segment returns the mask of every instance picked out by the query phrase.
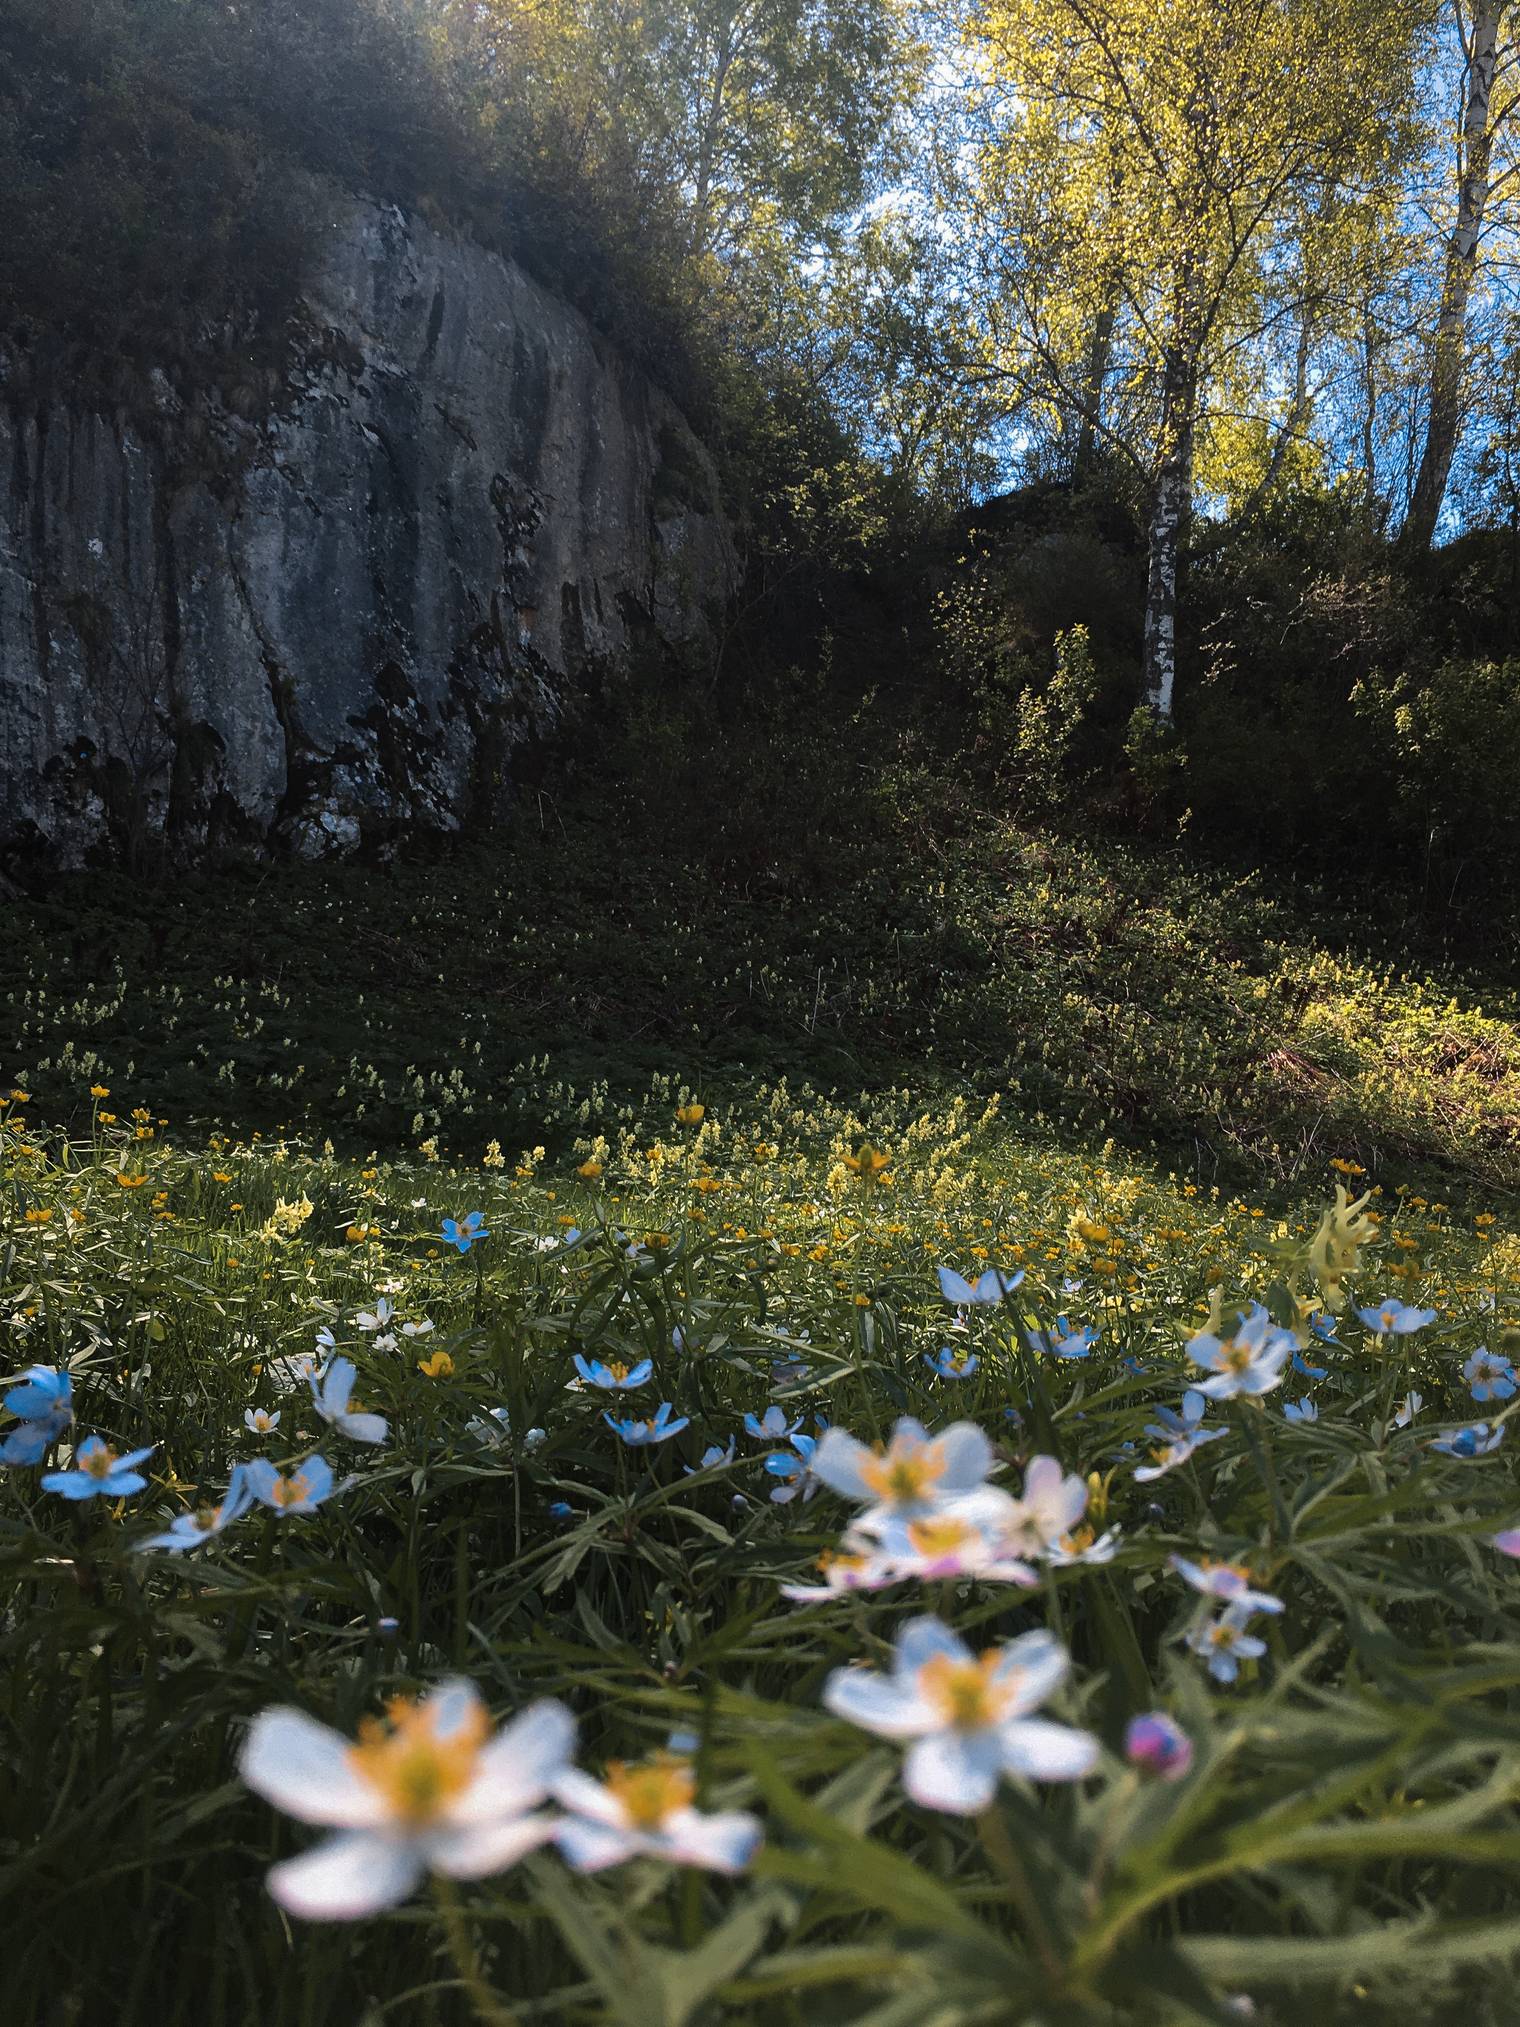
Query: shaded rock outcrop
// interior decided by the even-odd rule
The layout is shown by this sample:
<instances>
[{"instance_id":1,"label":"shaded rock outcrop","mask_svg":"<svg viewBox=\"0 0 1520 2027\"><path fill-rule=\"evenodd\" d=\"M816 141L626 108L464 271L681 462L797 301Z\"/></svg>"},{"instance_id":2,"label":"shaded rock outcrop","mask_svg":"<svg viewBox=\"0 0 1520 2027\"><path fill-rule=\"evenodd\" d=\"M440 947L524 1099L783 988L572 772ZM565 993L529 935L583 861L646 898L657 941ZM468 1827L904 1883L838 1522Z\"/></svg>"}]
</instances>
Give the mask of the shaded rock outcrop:
<instances>
[{"instance_id":1,"label":"shaded rock outcrop","mask_svg":"<svg viewBox=\"0 0 1520 2027\"><path fill-rule=\"evenodd\" d=\"M493 816L509 798L512 752L557 721L596 675L647 651L702 655L733 591L736 565L709 458L673 404L572 310L507 261L386 208L335 196L325 253L312 276L288 371L275 389L224 387L188 398L160 382L150 414L132 419L25 401L17 372L0 368L0 851L64 866L160 846L175 860L221 851L327 853L417 826L448 831Z\"/></svg>"}]
</instances>

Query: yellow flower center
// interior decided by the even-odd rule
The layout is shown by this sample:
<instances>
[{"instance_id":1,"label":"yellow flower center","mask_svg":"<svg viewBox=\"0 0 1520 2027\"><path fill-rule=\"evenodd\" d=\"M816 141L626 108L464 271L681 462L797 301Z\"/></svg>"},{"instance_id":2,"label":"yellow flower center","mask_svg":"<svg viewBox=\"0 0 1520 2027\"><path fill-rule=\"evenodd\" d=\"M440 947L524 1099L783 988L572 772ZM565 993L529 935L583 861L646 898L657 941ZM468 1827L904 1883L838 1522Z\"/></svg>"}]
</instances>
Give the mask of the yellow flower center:
<instances>
[{"instance_id":1,"label":"yellow flower center","mask_svg":"<svg viewBox=\"0 0 1520 2027\"><path fill-rule=\"evenodd\" d=\"M90 1477L101 1480L110 1475L117 1462L117 1453L108 1446L103 1446L87 1455L78 1459L79 1467Z\"/></svg>"},{"instance_id":2,"label":"yellow flower center","mask_svg":"<svg viewBox=\"0 0 1520 2027\"><path fill-rule=\"evenodd\" d=\"M309 1481L303 1472L298 1471L287 1475L279 1475L269 1491L272 1504L278 1508L294 1507L304 1503L309 1495Z\"/></svg>"},{"instance_id":3,"label":"yellow flower center","mask_svg":"<svg viewBox=\"0 0 1520 2027\"><path fill-rule=\"evenodd\" d=\"M861 1572L868 1566L864 1555L846 1552L826 1551L817 1558L817 1567L826 1578L835 1570L846 1572Z\"/></svg>"},{"instance_id":4,"label":"yellow flower center","mask_svg":"<svg viewBox=\"0 0 1520 2027\"><path fill-rule=\"evenodd\" d=\"M671 1815L692 1805L696 1783L687 1763L664 1754L648 1762L632 1765L617 1761L609 1767L606 1786L624 1810L631 1824L641 1830L656 1831Z\"/></svg>"},{"instance_id":5,"label":"yellow flower center","mask_svg":"<svg viewBox=\"0 0 1520 2027\"><path fill-rule=\"evenodd\" d=\"M361 1722L358 1743L348 1748L347 1759L361 1777L380 1791L393 1816L414 1828L436 1821L475 1778L479 1756L490 1730L486 1712L478 1705L472 1706L464 1722L447 1738L437 1736L437 1711L404 1697L389 1703L385 1720L367 1718Z\"/></svg>"},{"instance_id":6,"label":"yellow flower center","mask_svg":"<svg viewBox=\"0 0 1520 2027\"><path fill-rule=\"evenodd\" d=\"M1084 1552L1093 1545L1096 1538L1095 1530L1090 1526L1085 1525L1062 1536L1059 1545L1065 1553L1076 1555Z\"/></svg>"},{"instance_id":7,"label":"yellow flower center","mask_svg":"<svg viewBox=\"0 0 1520 2027\"><path fill-rule=\"evenodd\" d=\"M607 1369L615 1381L620 1382L627 1378L630 1367L625 1362L617 1361L609 1361Z\"/></svg>"},{"instance_id":8,"label":"yellow flower center","mask_svg":"<svg viewBox=\"0 0 1520 2027\"><path fill-rule=\"evenodd\" d=\"M931 1558L952 1554L976 1538L976 1530L967 1522L952 1518L918 1520L910 1524L908 1531L911 1544L919 1555Z\"/></svg>"},{"instance_id":9,"label":"yellow flower center","mask_svg":"<svg viewBox=\"0 0 1520 2027\"><path fill-rule=\"evenodd\" d=\"M1220 1623L1209 1629L1209 1638L1212 1645L1220 1648L1232 1646L1235 1640L1237 1629L1226 1624Z\"/></svg>"},{"instance_id":10,"label":"yellow flower center","mask_svg":"<svg viewBox=\"0 0 1520 2027\"><path fill-rule=\"evenodd\" d=\"M1222 1363L1226 1369L1237 1374L1245 1372L1250 1366L1252 1359L1251 1348L1238 1339L1232 1339L1224 1346Z\"/></svg>"},{"instance_id":11,"label":"yellow flower center","mask_svg":"<svg viewBox=\"0 0 1520 2027\"><path fill-rule=\"evenodd\" d=\"M944 1655L935 1655L919 1669L918 1680L921 1695L939 1710L951 1726L964 1730L980 1729L997 1723L1012 1705L1014 1695L1013 1680L993 1681L994 1674L1002 1657L998 1649L988 1649L975 1661L957 1662Z\"/></svg>"},{"instance_id":12,"label":"yellow flower center","mask_svg":"<svg viewBox=\"0 0 1520 2027\"><path fill-rule=\"evenodd\" d=\"M870 1490L888 1503L906 1505L920 1501L942 1477L945 1467L941 1446L936 1443L921 1444L911 1438L895 1440L890 1450L879 1453L862 1467L862 1478Z\"/></svg>"}]
</instances>

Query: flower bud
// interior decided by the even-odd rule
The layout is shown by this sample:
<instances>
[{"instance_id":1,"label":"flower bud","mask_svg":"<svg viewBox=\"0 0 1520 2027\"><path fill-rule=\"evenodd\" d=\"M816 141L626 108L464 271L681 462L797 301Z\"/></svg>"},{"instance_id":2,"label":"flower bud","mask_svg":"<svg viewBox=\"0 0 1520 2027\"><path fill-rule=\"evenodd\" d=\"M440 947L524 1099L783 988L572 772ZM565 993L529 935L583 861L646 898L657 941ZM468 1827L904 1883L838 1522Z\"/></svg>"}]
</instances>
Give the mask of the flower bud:
<instances>
[{"instance_id":1,"label":"flower bud","mask_svg":"<svg viewBox=\"0 0 1520 2027\"><path fill-rule=\"evenodd\" d=\"M1192 1741L1171 1718L1162 1712L1151 1712L1132 1719L1126 1731L1125 1756L1131 1766L1167 1781L1181 1780L1190 1770L1195 1755Z\"/></svg>"}]
</instances>

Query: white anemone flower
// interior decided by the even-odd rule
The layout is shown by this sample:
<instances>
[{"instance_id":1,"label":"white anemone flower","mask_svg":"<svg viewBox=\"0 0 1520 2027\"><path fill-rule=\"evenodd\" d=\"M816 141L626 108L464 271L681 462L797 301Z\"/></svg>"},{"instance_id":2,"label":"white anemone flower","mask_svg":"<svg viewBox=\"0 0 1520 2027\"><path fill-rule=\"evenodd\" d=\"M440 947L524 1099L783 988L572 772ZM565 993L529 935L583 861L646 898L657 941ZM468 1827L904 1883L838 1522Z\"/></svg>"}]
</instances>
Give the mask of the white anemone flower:
<instances>
[{"instance_id":1,"label":"white anemone flower","mask_svg":"<svg viewBox=\"0 0 1520 2027\"><path fill-rule=\"evenodd\" d=\"M339 1356L332 1360L321 1376L310 1375L310 1383L315 1407L319 1416L340 1433L354 1441L369 1444L382 1444L388 1436L388 1423L383 1416L358 1410L350 1404L356 1371L353 1361Z\"/></svg>"},{"instance_id":2,"label":"white anemone flower","mask_svg":"<svg viewBox=\"0 0 1520 2027\"><path fill-rule=\"evenodd\" d=\"M1057 1459L1042 1455L1034 1457L1027 1467L1022 1494L1011 1502L1001 1541L1009 1552L1020 1555L1039 1556L1073 1532L1085 1513L1089 1496L1086 1481L1077 1474L1065 1474Z\"/></svg>"},{"instance_id":3,"label":"white anemone flower","mask_svg":"<svg viewBox=\"0 0 1520 2027\"><path fill-rule=\"evenodd\" d=\"M960 1421L931 1436L917 1419L905 1416L896 1423L889 1446L871 1448L836 1426L824 1431L812 1460L812 1473L821 1483L867 1507L874 1522L903 1523L929 1515L956 1498L980 1489L994 1467L993 1447L984 1432L972 1422Z\"/></svg>"},{"instance_id":4,"label":"white anemone flower","mask_svg":"<svg viewBox=\"0 0 1520 2027\"><path fill-rule=\"evenodd\" d=\"M362 1310L356 1313L354 1320L356 1327L365 1332L374 1332L386 1330L394 1314L393 1306L388 1299L382 1299L377 1302L374 1312Z\"/></svg>"},{"instance_id":5,"label":"white anemone flower","mask_svg":"<svg viewBox=\"0 0 1520 2027\"><path fill-rule=\"evenodd\" d=\"M579 1872L593 1872L641 1856L732 1875L747 1868L763 1836L759 1820L743 1811L705 1813L693 1806L697 1784L688 1760L664 1752L640 1764L613 1763L604 1784L571 1767L553 1781L553 1797L570 1813L555 1826L555 1841L564 1859Z\"/></svg>"},{"instance_id":6,"label":"white anemone flower","mask_svg":"<svg viewBox=\"0 0 1520 2027\"><path fill-rule=\"evenodd\" d=\"M455 1878L477 1878L504 1870L553 1835L553 1818L534 1812L568 1763L574 1740L574 1718L560 1703L545 1700L526 1709L492 1739L487 1709L471 1683L453 1678L419 1701L400 1699L390 1704L386 1720L365 1719L356 1743L292 1707L271 1709L255 1719L243 1748L239 1771L249 1787L289 1815L338 1832L304 1854L276 1865L268 1875L269 1891L282 1908L305 1919L356 1920L403 1901L429 1871Z\"/></svg>"},{"instance_id":7,"label":"white anemone flower","mask_svg":"<svg viewBox=\"0 0 1520 2027\"><path fill-rule=\"evenodd\" d=\"M880 1536L883 1555L895 1578L930 1581L972 1578L1034 1587L1040 1580L1031 1565L1009 1553L1006 1545L1014 1501L997 1487L987 1486L906 1523L870 1513L862 1517L849 1538Z\"/></svg>"},{"instance_id":8,"label":"white anemone flower","mask_svg":"<svg viewBox=\"0 0 1520 2027\"><path fill-rule=\"evenodd\" d=\"M848 1541L842 1550L826 1552L817 1559L821 1581L813 1584L789 1584L781 1586L781 1595L794 1602L821 1603L855 1592L882 1589L900 1580L894 1559L879 1552L873 1544L870 1548L852 1546Z\"/></svg>"},{"instance_id":9,"label":"white anemone flower","mask_svg":"<svg viewBox=\"0 0 1520 2027\"><path fill-rule=\"evenodd\" d=\"M1211 1399L1228 1399L1243 1395L1258 1396L1274 1389L1282 1382L1282 1369L1297 1346L1293 1333L1274 1324L1265 1306L1257 1303L1242 1317L1233 1336L1224 1340L1210 1332L1199 1333L1188 1343L1187 1352L1193 1362L1209 1371L1210 1377L1200 1383L1196 1391Z\"/></svg>"},{"instance_id":10,"label":"white anemone flower","mask_svg":"<svg viewBox=\"0 0 1520 2027\"><path fill-rule=\"evenodd\" d=\"M989 1807L1003 1774L1048 1781L1080 1780L1091 1771L1099 1756L1099 1742L1089 1733L1028 1715L1047 1700L1066 1676L1070 1657L1049 1631L1036 1630L977 1656L947 1627L934 1617L914 1619L899 1636L892 1674L853 1667L834 1670L825 1687L823 1702L832 1713L886 1738L911 1741L904 1765L904 1786L919 1805L959 1815L974 1815Z\"/></svg>"}]
</instances>

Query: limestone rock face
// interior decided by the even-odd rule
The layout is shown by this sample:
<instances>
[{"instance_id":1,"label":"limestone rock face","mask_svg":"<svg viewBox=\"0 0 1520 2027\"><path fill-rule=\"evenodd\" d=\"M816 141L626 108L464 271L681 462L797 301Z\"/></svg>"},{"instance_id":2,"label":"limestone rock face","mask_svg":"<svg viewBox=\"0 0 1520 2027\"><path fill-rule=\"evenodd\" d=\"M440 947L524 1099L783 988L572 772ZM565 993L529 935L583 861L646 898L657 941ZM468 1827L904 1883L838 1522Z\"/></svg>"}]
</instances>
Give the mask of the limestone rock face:
<instances>
[{"instance_id":1,"label":"limestone rock face","mask_svg":"<svg viewBox=\"0 0 1520 2027\"><path fill-rule=\"evenodd\" d=\"M710 460L676 408L570 308L507 261L383 207L334 196L326 250L311 281L292 366L275 394L225 387L187 410L165 381L149 421L26 403L0 367L0 852L66 867L148 848L183 862L209 852L327 854L418 826L447 831L491 816L510 799L510 757L528 736L551 726L597 673L625 665L635 650L703 653L735 587L736 563Z\"/></svg>"}]
</instances>

